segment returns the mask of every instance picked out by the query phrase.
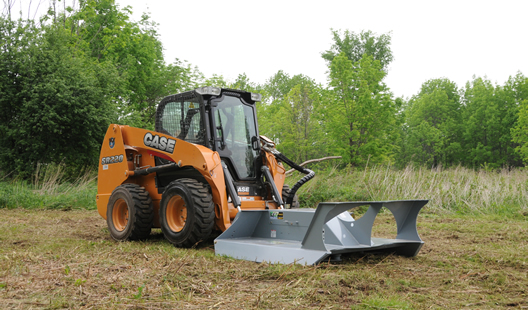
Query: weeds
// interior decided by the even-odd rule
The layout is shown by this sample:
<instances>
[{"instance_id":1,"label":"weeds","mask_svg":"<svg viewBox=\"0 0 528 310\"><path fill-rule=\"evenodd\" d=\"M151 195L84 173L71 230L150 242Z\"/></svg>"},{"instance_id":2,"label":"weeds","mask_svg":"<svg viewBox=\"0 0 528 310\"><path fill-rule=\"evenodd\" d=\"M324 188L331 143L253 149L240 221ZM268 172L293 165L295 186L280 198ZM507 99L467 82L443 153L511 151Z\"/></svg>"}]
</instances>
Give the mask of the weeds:
<instances>
[{"instance_id":1,"label":"weeds","mask_svg":"<svg viewBox=\"0 0 528 310\"><path fill-rule=\"evenodd\" d=\"M340 170L333 167L317 172L316 177L301 188L298 193L302 207L316 207L319 202L328 201L378 201L402 199L429 199L430 200L423 212L442 214L494 214L503 216L524 218L528 216L528 174L522 169L504 169L499 171L475 170L462 167L426 169L422 167L408 166L402 170L396 170L389 166L370 166L363 169L348 168ZM58 165L39 165L30 184L22 180L0 181L0 208L30 208L67 209L75 208L95 209L96 175L94 171L85 171L77 177L66 181L64 165ZM287 180L292 185L301 175L296 173Z\"/></svg>"},{"instance_id":2,"label":"weeds","mask_svg":"<svg viewBox=\"0 0 528 310\"><path fill-rule=\"evenodd\" d=\"M318 172L315 178L300 189L298 193L302 206L314 207L321 201L378 201L408 199L429 199L425 212L441 213L484 214L492 214L523 217L528 216L528 175L523 169L505 169L498 171L474 170L462 167L457 167L448 169L438 168L428 169L411 165L402 170L396 170L389 166L371 166L361 170L349 168L339 171L333 168ZM299 178L300 174L295 174L289 182L294 183L294 178Z\"/></svg>"},{"instance_id":3,"label":"weeds","mask_svg":"<svg viewBox=\"0 0 528 310\"><path fill-rule=\"evenodd\" d=\"M96 175L94 171L90 170L85 170L76 177L69 179L65 178L65 172L64 165L40 165L39 163L31 182L15 178L8 181L0 181L0 208L24 208L31 209L35 208L58 209L75 209L79 208L88 209L96 209L95 198L97 192Z\"/></svg>"}]
</instances>

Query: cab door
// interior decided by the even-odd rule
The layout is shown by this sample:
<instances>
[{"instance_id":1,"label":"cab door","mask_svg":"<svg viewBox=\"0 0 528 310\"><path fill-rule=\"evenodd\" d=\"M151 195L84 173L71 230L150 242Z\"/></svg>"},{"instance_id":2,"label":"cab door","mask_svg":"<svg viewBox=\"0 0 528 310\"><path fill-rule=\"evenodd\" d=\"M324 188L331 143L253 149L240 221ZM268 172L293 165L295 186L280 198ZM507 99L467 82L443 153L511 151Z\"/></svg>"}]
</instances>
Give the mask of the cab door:
<instances>
[{"instance_id":1,"label":"cab door","mask_svg":"<svg viewBox=\"0 0 528 310\"><path fill-rule=\"evenodd\" d=\"M259 162L260 148L258 144L258 130L256 124L256 116L254 104L248 104L242 98L234 96L224 95L223 97L212 100L213 123L214 123L213 129L215 137L214 142L214 150L218 151L221 157L230 170L234 178L239 181L248 180L256 180L259 175L260 166Z\"/></svg>"}]
</instances>

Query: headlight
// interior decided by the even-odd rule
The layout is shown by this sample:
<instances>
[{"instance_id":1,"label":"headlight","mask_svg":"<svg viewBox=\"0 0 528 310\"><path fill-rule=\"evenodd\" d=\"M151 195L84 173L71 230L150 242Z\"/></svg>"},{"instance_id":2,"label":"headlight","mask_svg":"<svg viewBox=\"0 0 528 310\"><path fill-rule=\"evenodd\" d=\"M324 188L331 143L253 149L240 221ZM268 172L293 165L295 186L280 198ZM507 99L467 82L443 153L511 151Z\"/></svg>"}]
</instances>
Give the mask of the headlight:
<instances>
[{"instance_id":1,"label":"headlight","mask_svg":"<svg viewBox=\"0 0 528 310\"><path fill-rule=\"evenodd\" d=\"M257 93L251 93L251 100L260 102L262 98L262 95Z\"/></svg>"},{"instance_id":2,"label":"headlight","mask_svg":"<svg viewBox=\"0 0 528 310\"><path fill-rule=\"evenodd\" d=\"M196 92L201 95L216 95L216 96L220 95L221 91L221 88L210 86L204 86L206 87L202 87L195 89Z\"/></svg>"}]
</instances>

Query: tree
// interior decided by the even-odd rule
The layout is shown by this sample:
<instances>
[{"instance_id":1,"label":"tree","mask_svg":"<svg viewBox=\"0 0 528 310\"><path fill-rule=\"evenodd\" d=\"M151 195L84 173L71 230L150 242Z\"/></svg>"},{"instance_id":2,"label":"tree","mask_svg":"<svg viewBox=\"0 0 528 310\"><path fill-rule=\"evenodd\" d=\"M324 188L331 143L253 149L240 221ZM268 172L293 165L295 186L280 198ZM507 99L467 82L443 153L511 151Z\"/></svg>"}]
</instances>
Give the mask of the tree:
<instances>
[{"instance_id":1,"label":"tree","mask_svg":"<svg viewBox=\"0 0 528 310\"><path fill-rule=\"evenodd\" d=\"M140 127L152 127L154 122L156 107L160 100L167 95L195 88L199 74L189 65L177 59L171 64L167 65L163 57L163 47L157 31L157 23L153 22L148 14L143 14L140 22L134 22L129 19L133 11L128 6L122 9L116 5L114 0L97 0L95 1L81 1L78 10L74 11L69 17L65 18L64 26L72 35L71 44L75 50L81 50L96 61L113 63L123 81L123 92L120 96L121 102L122 121Z\"/></svg>"},{"instance_id":2,"label":"tree","mask_svg":"<svg viewBox=\"0 0 528 310\"><path fill-rule=\"evenodd\" d=\"M387 71L388 65L392 62L393 58L392 52L390 48L391 38L390 33L377 36L371 31L363 31L359 34L346 30L343 32L331 29L334 42L330 49L322 53L322 57L330 64L334 59L336 57L343 54L354 63L358 62L362 59L364 55L371 56L375 60L379 61L382 70Z\"/></svg>"},{"instance_id":3,"label":"tree","mask_svg":"<svg viewBox=\"0 0 528 310\"><path fill-rule=\"evenodd\" d=\"M386 75L388 66L393 59L390 43L391 39L390 34L377 35L371 31L363 31L357 34L348 30L343 32L332 30L334 42L330 49L322 53L322 57L328 62L330 86L333 92L327 97L334 100L323 105L327 111L323 112L330 148L332 154L341 154L346 162L359 165L364 163L368 160L381 161L392 160L392 154L396 139L396 105L389 90L383 82Z\"/></svg>"},{"instance_id":4,"label":"tree","mask_svg":"<svg viewBox=\"0 0 528 310\"><path fill-rule=\"evenodd\" d=\"M314 81L310 78L302 74L291 76L283 71L284 70L280 70L269 79L268 79L263 87L263 89L269 96L270 101L281 100L297 85L304 85L309 84L314 85Z\"/></svg>"},{"instance_id":5,"label":"tree","mask_svg":"<svg viewBox=\"0 0 528 310\"><path fill-rule=\"evenodd\" d=\"M302 162L317 157L326 151L321 146L319 135L319 131L320 127L315 116L315 111L320 101L320 97L317 90L317 86L308 84L309 85L296 84L284 98L280 107L279 113L275 118L279 124L281 136L280 136L278 148L295 162Z\"/></svg>"},{"instance_id":6,"label":"tree","mask_svg":"<svg viewBox=\"0 0 528 310\"><path fill-rule=\"evenodd\" d=\"M335 101L326 105L329 135L332 139L331 143L333 151L342 155L345 161L356 165L363 164L370 159L379 162L390 159L393 146L389 138L394 130L396 123L395 115L396 113L395 104L387 87L382 81L386 74L382 69L381 62L366 54L358 61L354 62L349 59L344 52L333 59L330 65L330 85L333 89Z\"/></svg>"},{"instance_id":7,"label":"tree","mask_svg":"<svg viewBox=\"0 0 528 310\"><path fill-rule=\"evenodd\" d=\"M102 138L110 122L116 120L117 116L115 102L119 93L119 77L114 67L107 63L95 63L81 54L74 54L69 46L70 35L62 28L48 27L38 29L32 21L13 21L0 18L0 36L3 42L0 63L0 131L4 134L0 135L0 168L5 171L16 171L23 176L29 175L38 162L43 163L64 162L74 167L81 167L96 163Z\"/></svg>"},{"instance_id":8,"label":"tree","mask_svg":"<svg viewBox=\"0 0 528 310\"><path fill-rule=\"evenodd\" d=\"M71 167L80 167L96 163L102 139L110 122L153 128L156 107L160 99L167 95L194 88L201 74L188 64L177 59L167 66L163 58L161 43L158 38L157 24L151 21L149 16L144 14L139 22L130 22L131 8L120 9L113 0L81 0L77 8L63 6L65 11L57 12L54 1L47 14L37 22L30 20L11 21L10 16L1 18L0 32L2 52L0 56L0 106L0 126L3 134L0 138L0 169L15 170L26 176L38 162L47 163L66 161Z\"/></svg>"},{"instance_id":9,"label":"tree","mask_svg":"<svg viewBox=\"0 0 528 310\"><path fill-rule=\"evenodd\" d=\"M203 81L198 84L201 86L207 86L224 87L228 87L229 84L228 81L226 81L222 75L213 74L210 78L203 80L203 76L202 79Z\"/></svg>"},{"instance_id":10,"label":"tree","mask_svg":"<svg viewBox=\"0 0 528 310\"><path fill-rule=\"evenodd\" d=\"M304 75L296 75L292 77L280 70L267 81L262 87L264 98L263 102L257 106L260 133L272 139L280 150L294 161L300 162L324 154L326 150L320 136L321 130L321 125L316 114L317 108L321 101L322 86L315 84L314 80Z\"/></svg>"},{"instance_id":11,"label":"tree","mask_svg":"<svg viewBox=\"0 0 528 310\"><path fill-rule=\"evenodd\" d=\"M230 88L242 90L250 92L259 92L259 86L254 83L252 83L245 73L243 73L238 75L237 79L232 84L228 86Z\"/></svg>"},{"instance_id":12,"label":"tree","mask_svg":"<svg viewBox=\"0 0 528 310\"><path fill-rule=\"evenodd\" d=\"M528 164L528 77L526 77L519 72L516 76L510 77L503 90L506 92L514 105L518 106L518 111L517 118L514 125L511 129L512 142L516 144L511 145L515 148L515 152L521 159L525 165Z\"/></svg>"},{"instance_id":13,"label":"tree","mask_svg":"<svg viewBox=\"0 0 528 310\"><path fill-rule=\"evenodd\" d=\"M527 165L528 163L528 104L528 100L524 99L520 104L517 124L513 129L511 127L512 141L519 145L515 148L515 151L521 158L524 164Z\"/></svg>"},{"instance_id":14,"label":"tree","mask_svg":"<svg viewBox=\"0 0 528 310\"><path fill-rule=\"evenodd\" d=\"M412 97L406 106L405 117L404 143L401 147L398 156L400 165L404 165L411 161L429 166L458 164L460 162L462 133L461 118L462 109L459 92L455 83L446 79L432 79L423 84L418 95Z\"/></svg>"},{"instance_id":15,"label":"tree","mask_svg":"<svg viewBox=\"0 0 528 310\"><path fill-rule=\"evenodd\" d=\"M514 164L518 161L514 152L515 146L512 142L511 130L514 126L517 120L519 101L515 99L515 95L509 90L509 86L505 88L498 85L494 86L490 81L482 78L477 78L466 84L464 99L465 104L464 123L464 146L466 157L465 161L466 165L477 167L486 165L492 167L496 167L509 166Z\"/></svg>"}]
</instances>

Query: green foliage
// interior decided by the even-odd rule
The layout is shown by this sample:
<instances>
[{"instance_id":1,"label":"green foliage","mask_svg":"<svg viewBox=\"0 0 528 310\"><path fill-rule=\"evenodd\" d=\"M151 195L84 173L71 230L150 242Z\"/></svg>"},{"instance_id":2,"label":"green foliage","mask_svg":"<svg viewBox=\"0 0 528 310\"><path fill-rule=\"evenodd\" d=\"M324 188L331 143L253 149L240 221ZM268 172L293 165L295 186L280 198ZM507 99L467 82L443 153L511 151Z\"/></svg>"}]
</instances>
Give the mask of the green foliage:
<instances>
[{"instance_id":1,"label":"green foliage","mask_svg":"<svg viewBox=\"0 0 528 310\"><path fill-rule=\"evenodd\" d=\"M200 83L200 86L208 86L223 87L227 87L229 84L222 75L218 75L214 74L209 78Z\"/></svg>"},{"instance_id":2,"label":"green foliage","mask_svg":"<svg viewBox=\"0 0 528 310\"><path fill-rule=\"evenodd\" d=\"M0 116L0 130L4 133L0 138L0 166L5 171L16 171L23 176L28 176L38 162L49 163L63 161L74 166L83 166L95 163L99 154L100 142L109 123L116 120L116 108L114 101L117 95L119 77L113 67L107 63L95 63L81 54L74 53L68 45L70 37L64 29L52 27L37 28L31 21L12 21L1 18L0 25L4 53L0 55L2 66L0 74L0 105L2 112Z\"/></svg>"},{"instance_id":3,"label":"green foliage","mask_svg":"<svg viewBox=\"0 0 528 310\"><path fill-rule=\"evenodd\" d=\"M462 132L461 121L461 114L462 108L458 91L456 84L446 79L434 79L424 83L419 94L413 97L405 107L405 122L402 135L403 144L398 155L398 163L414 162L428 166L436 166L440 164L455 164L460 161L461 149L461 136Z\"/></svg>"},{"instance_id":4,"label":"green foliage","mask_svg":"<svg viewBox=\"0 0 528 310\"><path fill-rule=\"evenodd\" d=\"M127 123L140 127L152 127L157 103L167 95L187 90L195 86L195 79L199 78L199 73L189 65L177 59L172 64L166 65L163 56L163 48L157 30L158 24L152 21L148 14L143 14L139 22L130 21L131 10L128 6L121 10L113 0L81 1L80 9L64 20L64 28L69 30L72 34L75 48L81 49L95 61L101 62L108 61L114 65L123 81L123 88L119 97L121 105L121 116L126 116L123 120Z\"/></svg>"},{"instance_id":5,"label":"green foliage","mask_svg":"<svg viewBox=\"0 0 528 310\"><path fill-rule=\"evenodd\" d=\"M518 118L515 126L511 129L512 141L517 144L515 151L522 159L525 165L528 164L528 78L523 76L520 72L514 77L509 79L504 89L506 92L512 94L513 99L518 107Z\"/></svg>"},{"instance_id":6,"label":"green foliage","mask_svg":"<svg viewBox=\"0 0 528 310\"><path fill-rule=\"evenodd\" d=\"M520 73L506 81L505 86L495 85L483 78L476 78L467 84L464 90L459 91L454 83L446 79L438 79L430 80L423 84L420 93L403 104L402 114L404 121L401 127L402 138L397 156L397 162L401 167L411 162L429 166L455 166L461 164L468 167L491 169L521 165L521 157L524 156L522 143L527 140L524 128L523 103L528 94L526 78Z\"/></svg>"},{"instance_id":7,"label":"green foliage","mask_svg":"<svg viewBox=\"0 0 528 310\"><path fill-rule=\"evenodd\" d=\"M95 181L83 188L67 188L73 185L70 183L65 183L60 186L58 191L50 194L46 192L35 190L29 185L23 181L12 181L10 182L0 182L0 208L14 209L15 208L40 209L60 209L64 210L75 209L95 209L96 207L94 198L97 193L97 187Z\"/></svg>"},{"instance_id":8,"label":"green foliage","mask_svg":"<svg viewBox=\"0 0 528 310\"><path fill-rule=\"evenodd\" d=\"M136 299L141 299L143 294L143 291L145 287L145 284L141 285L143 286L138 287L138 293L133 295L133 298Z\"/></svg>"},{"instance_id":9,"label":"green foliage","mask_svg":"<svg viewBox=\"0 0 528 310\"><path fill-rule=\"evenodd\" d=\"M362 182L362 176L361 171L348 167L344 169L338 170L334 167L330 167L322 170L311 168L316 171L316 177L301 188L298 193L301 207L313 208L317 207L317 204L321 202L342 201L369 201L370 197L367 189ZM290 179L300 179L303 175L296 172L291 178L286 180L292 185L295 183Z\"/></svg>"},{"instance_id":10,"label":"green foliage","mask_svg":"<svg viewBox=\"0 0 528 310\"><path fill-rule=\"evenodd\" d=\"M228 86L229 88L242 90L245 91L251 92L255 91L258 86L251 82L245 73L239 74L234 83Z\"/></svg>"},{"instance_id":11,"label":"green foliage","mask_svg":"<svg viewBox=\"0 0 528 310\"><path fill-rule=\"evenodd\" d=\"M141 127L153 128L156 105L163 96L193 88L201 77L197 69L177 59L171 64L165 64L156 25L145 13L139 22L130 21L131 7L120 9L113 0L97 0L93 1L80 1L78 9L65 7L63 12L56 11L54 5L38 24L30 20L11 21L10 16L0 16L0 36L1 40L0 73L0 130L3 134L0 138L0 171L13 172L23 177L29 177L38 163L67 163L72 170L80 170L97 162L101 141L109 124L115 122Z\"/></svg>"},{"instance_id":12,"label":"green foliage","mask_svg":"<svg viewBox=\"0 0 528 310\"><path fill-rule=\"evenodd\" d=\"M402 310L407 309L411 309L413 308L411 304L402 298L392 297L387 297L384 295L378 295L376 296L370 296L364 299L360 304L352 306L351 310L352 309L370 309L375 310L373 309L379 310L400 309Z\"/></svg>"},{"instance_id":13,"label":"green foliage","mask_svg":"<svg viewBox=\"0 0 528 310\"><path fill-rule=\"evenodd\" d=\"M30 181L17 178L10 180L0 179L0 208L12 209L21 207L30 209L34 208L57 209L61 209L66 210L79 208L88 209L93 209L96 207L94 198L97 193L97 185L95 181L95 173L89 170L83 171L75 177L67 176L67 167L63 164L58 165L52 164L38 164L36 169Z\"/></svg>"},{"instance_id":14,"label":"green foliage","mask_svg":"<svg viewBox=\"0 0 528 310\"><path fill-rule=\"evenodd\" d=\"M261 90L265 94L263 102L257 106L259 119L259 128L260 134L267 136L277 143L277 147L293 161L300 162L327 154L323 134L323 125L320 120L319 107L322 100L324 89L310 78L303 75L290 76L282 71L278 71Z\"/></svg>"},{"instance_id":15,"label":"green foliage","mask_svg":"<svg viewBox=\"0 0 528 310\"><path fill-rule=\"evenodd\" d=\"M330 49L322 53L322 57L329 63L332 63L335 57L343 54L354 63L360 61L364 55L371 56L374 60L378 60L382 69L386 71L389 64L392 62L393 58L392 52L390 48L391 40L391 35L390 33L377 36L371 31L362 31L359 35L346 29L343 33L340 31L331 29L334 42Z\"/></svg>"},{"instance_id":16,"label":"green foliage","mask_svg":"<svg viewBox=\"0 0 528 310\"><path fill-rule=\"evenodd\" d=\"M276 141L278 149L297 162L330 155L343 155L342 165L362 166L371 163L396 163L400 168L412 163L431 167L465 165L493 170L505 166L518 166L528 162L528 79L519 73L502 85L494 85L485 78L475 78L461 91L453 82L446 79L433 79L424 83L419 92L408 100L393 97L384 80L393 57L391 49L391 33L378 35L370 31L357 32L332 30L333 44L321 55L328 63L329 87L318 85L310 78L302 74L292 76L280 70L262 85L252 82L244 72L232 82L217 74L207 79L196 67L178 59L166 64L156 23L145 13L139 21L131 21L132 7L121 8L112 0L80 1L77 8L63 6L63 11L56 10L55 4L38 23L30 20L12 21L9 15L0 17L0 133L0 172L28 179L39 165L67 164L69 177L96 163L104 131L111 122L153 129L156 106L162 97L204 85L212 85L261 93L264 99L257 106L260 133Z\"/></svg>"},{"instance_id":17,"label":"green foliage","mask_svg":"<svg viewBox=\"0 0 528 310\"><path fill-rule=\"evenodd\" d=\"M389 90L383 82L387 72L387 68L393 58L390 43L391 39L390 34L377 35L370 31L364 31L359 34L346 30L343 34L339 31L332 30L334 44L321 56L328 62L331 93L328 93L321 115L324 115L326 133L328 139L328 150L333 155L343 155L344 162L356 165L362 165L371 160L375 162L393 161L392 156L395 144L398 139L396 111L397 106Z\"/></svg>"},{"instance_id":18,"label":"green foliage","mask_svg":"<svg viewBox=\"0 0 528 310\"><path fill-rule=\"evenodd\" d=\"M76 279L74 285L75 286L82 286L86 281L87 280L80 279Z\"/></svg>"},{"instance_id":19,"label":"green foliage","mask_svg":"<svg viewBox=\"0 0 528 310\"><path fill-rule=\"evenodd\" d=\"M359 61L353 62L344 53L334 58L330 65L330 84L333 88L334 99L326 103L327 125L331 139L331 150L343 156L345 161L360 166L368 161L381 162L390 160L393 146L390 139L396 127L396 106L388 89L382 81L386 74L383 70L380 62L365 54Z\"/></svg>"},{"instance_id":20,"label":"green foliage","mask_svg":"<svg viewBox=\"0 0 528 310\"><path fill-rule=\"evenodd\" d=\"M294 161L299 163L313 158L317 150L319 142L317 138L318 123L314 116L314 111L317 107L319 100L319 96L314 88L298 84L292 88L288 94L284 98L279 112L278 119L282 127L282 138L279 145L281 150L286 154Z\"/></svg>"},{"instance_id":21,"label":"green foliage","mask_svg":"<svg viewBox=\"0 0 528 310\"><path fill-rule=\"evenodd\" d=\"M306 76L301 74L290 77L290 75L286 73L282 70L280 70L275 74L269 78L263 87L263 89L269 96L270 101L280 100L284 98L291 90L291 89L297 85L301 85L314 84L314 81L310 78Z\"/></svg>"},{"instance_id":22,"label":"green foliage","mask_svg":"<svg viewBox=\"0 0 528 310\"><path fill-rule=\"evenodd\" d=\"M520 103L519 110L518 119L517 123L515 127L511 129L512 141L520 145L515 148L516 153L520 155L525 165L528 164L528 104L528 100L524 100Z\"/></svg>"},{"instance_id":23,"label":"green foliage","mask_svg":"<svg viewBox=\"0 0 528 310\"><path fill-rule=\"evenodd\" d=\"M466 157L465 161L466 165L477 167L487 165L496 168L518 164L518 158L514 152L515 146L512 142L511 129L517 121L518 109L518 102L516 102L514 91L508 89L500 86L493 86L490 81L480 78L475 78L471 83L467 83L464 96L465 104L465 109L463 117L464 121L464 145Z\"/></svg>"}]
</instances>

